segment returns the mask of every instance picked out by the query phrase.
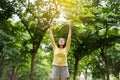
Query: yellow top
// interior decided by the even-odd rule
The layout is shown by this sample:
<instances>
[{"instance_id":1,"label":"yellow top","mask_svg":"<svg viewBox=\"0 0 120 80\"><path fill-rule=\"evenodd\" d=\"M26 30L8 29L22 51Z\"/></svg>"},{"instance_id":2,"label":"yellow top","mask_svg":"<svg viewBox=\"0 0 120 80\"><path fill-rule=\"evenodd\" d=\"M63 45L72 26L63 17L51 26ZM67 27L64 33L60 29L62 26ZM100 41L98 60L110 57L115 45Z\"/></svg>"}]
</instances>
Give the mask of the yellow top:
<instances>
[{"instance_id":1,"label":"yellow top","mask_svg":"<svg viewBox=\"0 0 120 80\"><path fill-rule=\"evenodd\" d=\"M58 48L56 44L55 43L54 39L51 39L51 41L54 53L53 64L53 65L60 66L68 66L67 59L67 55L70 48L71 40L71 38L68 38L65 48Z\"/></svg>"}]
</instances>

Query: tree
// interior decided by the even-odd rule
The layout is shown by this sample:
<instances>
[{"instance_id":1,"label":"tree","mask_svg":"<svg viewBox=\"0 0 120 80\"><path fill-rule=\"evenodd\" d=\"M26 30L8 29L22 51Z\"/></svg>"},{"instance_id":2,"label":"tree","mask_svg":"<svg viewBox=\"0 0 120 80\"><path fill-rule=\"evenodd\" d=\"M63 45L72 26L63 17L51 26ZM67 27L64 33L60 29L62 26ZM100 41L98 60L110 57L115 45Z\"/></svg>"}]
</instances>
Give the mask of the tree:
<instances>
[{"instance_id":1,"label":"tree","mask_svg":"<svg viewBox=\"0 0 120 80\"><path fill-rule=\"evenodd\" d=\"M108 46L106 39L110 36L109 31L112 27L116 26L116 30L118 25L117 22L119 22L119 19L116 17L119 17L118 12L116 11L118 11L117 7L112 6L113 5L117 5L118 6L119 3L116 4L117 0L114 4L114 2L110 0L111 1L106 2L105 0L104 2L108 3L106 4L101 6L101 4L100 6L98 5L96 6L99 11L100 12L96 12L94 11L97 18L95 22L96 22L96 26L98 29L101 28L105 29L104 36L103 37L105 41L104 40L105 44L105 46L104 44L102 48L101 46L101 57L102 55L104 62L105 60L106 72L107 80L109 80L109 71L108 68L109 70L108 66L109 66L108 62L109 64L108 59L106 55ZM100 14L101 14L102 12L102 15L97 15ZM113 38L115 36L114 34ZM117 31L116 34L117 36ZM99 3L101 3L100 1ZM98 8L99 6L99 10ZM113 31L112 33L114 33ZM101 7L101 10L100 8Z\"/></svg>"},{"instance_id":2,"label":"tree","mask_svg":"<svg viewBox=\"0 0 120 80\"><path fill-rule=\"evenodd\" d=\"M25 27L27 32L28 32L30 36L30 40L29 38L31 45L32 43L32 47L30 51L31 57L31 63L30 67L31 65L30 74L30 80L33 80L34 68L34 62L35 56L38 50L42 40L46 31L47 31L48 27L48 22L53 20L54 16L55 18L57 13L57 15L59 14L58 11L58 5L60 5L56 3L58 2L46 1L40 1L38 0L34 2L32 2L25 0L25 3L23 0L21 0L17 2L19 3L17 4L21 5L17 7L18 9L18 11L16 13L19 17L21 20L21 21ZM22 11L25 7L25 11L23 13Z\"/></svg>"},{"instance_id":3,"label":"tree","mask_svg":"<svg viewBox=\"0 0 120 80\"><path fill-rule=\"evenodd\" d=\"M119 50L120 44L118 43L115 44L115 45L108 49L108 55L110 63L110 65L112 69L112 74L114 74L116 78L116 80L119 80L119 76L120 70L119 69L120 63L119 65L120 61L120 58L119 60L120 54L119 56L120 51Z\"/></svg>"},{"instance_id":4,"label":"tree","mask_svg":"<svg viewBox=\"0 0 120 80\"><path fill-rule=\"evenodd\" d=\"M14 2L13 1L5 0L0 0L0 21L6 20L11 17L12 17L12 15L14 12L15 11L14 6Z\"/></svg>"},{"instance_id":5,"label":"tree","mask_svg":"<svg viewBox=\"0 0 120 80\"><path fill-rule=\"evenodd\" d=\"M0 54L1 52L0 59L0 63L1 75L2 77L2 73L3 75L5 71L6 73L6 70L8 70L9 73L10 71L9 78L10 80L14 80L18 69L21 64L19 61L19 65L17 62L18 60L16 59L20 57L20 49L21 43L20 45L21 38L17 36L19 36L18 28L13 25L11 21L8 20L8 21L5 20L1 22L0 23L1 28L0 26L1 31L0 29L1 34L0 37L1 37L0 42L1 51ZM6 69L3 67L9 68L10 68L10 69ZM5 79L7 77L6 75ZM3 73L1 72L3 71Z\"/></svg>"}]
</instances>

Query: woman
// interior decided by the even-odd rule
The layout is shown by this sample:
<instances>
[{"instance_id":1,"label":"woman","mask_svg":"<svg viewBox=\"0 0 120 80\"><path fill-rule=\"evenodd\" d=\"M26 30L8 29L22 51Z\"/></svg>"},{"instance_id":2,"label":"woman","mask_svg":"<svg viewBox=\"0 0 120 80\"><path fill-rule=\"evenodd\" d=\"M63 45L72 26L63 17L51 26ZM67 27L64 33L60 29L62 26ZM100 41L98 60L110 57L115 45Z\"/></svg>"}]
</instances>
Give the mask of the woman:
<instances>
[{"instance_id":1,"label":"woman","mask_svg":"<svg viewBox=\"0 0 120 80\"><path fill-rule=\"evenodd\" d=\"M68 66L67 59L67 55L70 48L71 40L71 27L69 23L69 29L67 41L66 42L64 38L60 38L58 42L58 45L56 45L54 39L52 29L52 23L50 23L50 40L52 44L52 47L54 52L53 65L52 72L52 76L53 80L67 80L65 79L69 77L68 67L66 66Z\"/></svg>"}]
</instances>

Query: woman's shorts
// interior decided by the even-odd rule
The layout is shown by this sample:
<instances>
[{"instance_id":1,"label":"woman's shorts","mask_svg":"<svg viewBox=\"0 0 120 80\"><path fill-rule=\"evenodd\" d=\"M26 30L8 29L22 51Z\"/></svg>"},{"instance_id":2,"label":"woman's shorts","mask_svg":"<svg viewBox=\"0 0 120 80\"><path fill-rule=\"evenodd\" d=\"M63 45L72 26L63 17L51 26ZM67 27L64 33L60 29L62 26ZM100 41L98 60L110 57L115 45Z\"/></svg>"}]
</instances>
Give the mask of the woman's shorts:
<instances>
[{"instance_id":1,"label":"woman's shorts","mask_svg":"<svg viewBox=\"0 0 120 80\"><path fill-rule=\"evenodd\" d=\"M52 70L52 78L68 78L69 77L69 73L68 68L67 66L57 66L53 65Z\"/></svg>"}]
</instances>

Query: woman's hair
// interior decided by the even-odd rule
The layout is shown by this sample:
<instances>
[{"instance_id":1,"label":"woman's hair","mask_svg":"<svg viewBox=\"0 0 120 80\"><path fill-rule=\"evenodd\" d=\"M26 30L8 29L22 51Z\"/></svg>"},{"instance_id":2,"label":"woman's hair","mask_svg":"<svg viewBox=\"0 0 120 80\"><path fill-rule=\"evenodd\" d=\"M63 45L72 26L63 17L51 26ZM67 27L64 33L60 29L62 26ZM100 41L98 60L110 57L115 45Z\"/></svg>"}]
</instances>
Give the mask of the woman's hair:
<instances>
[{"instance_id":1,"label":"woman's hair","mask_svg":"<svg viewBox=\"0 0 120 80\"><path fill-rule=\"evenodd\" d=\"M63 48L65 48L66 44L66 40L63 38L65 42L65 45L64 43ZM59 42L57 45L59 49L60 47ZM59 37L59 39L60 39L60 38Z\"/></svg>"}]
</instances>

